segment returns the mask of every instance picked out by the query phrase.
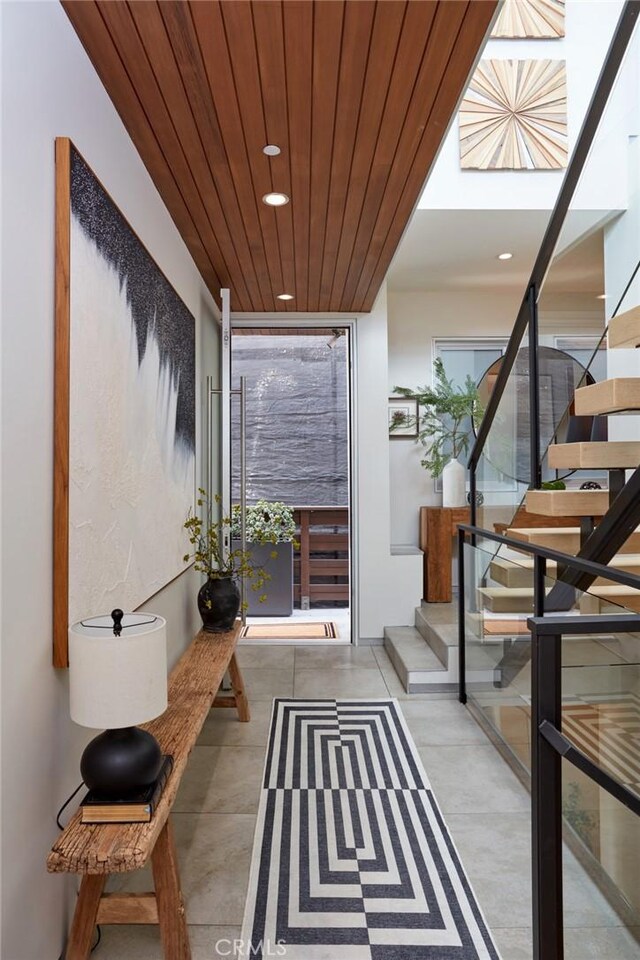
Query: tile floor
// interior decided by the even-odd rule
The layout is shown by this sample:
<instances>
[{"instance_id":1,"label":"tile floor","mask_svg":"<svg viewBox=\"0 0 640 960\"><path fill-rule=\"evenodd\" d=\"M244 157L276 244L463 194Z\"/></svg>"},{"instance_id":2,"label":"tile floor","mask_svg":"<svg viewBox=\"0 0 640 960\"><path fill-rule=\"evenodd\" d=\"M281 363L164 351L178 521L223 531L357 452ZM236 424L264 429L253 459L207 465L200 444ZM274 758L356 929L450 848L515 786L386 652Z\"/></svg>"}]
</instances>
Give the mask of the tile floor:
<instances>
[{"instance_id":1,"label":"tile floor","mask_svg":"<svg viewBox=\"0 0 640 960\"><path fill-rule=\"evenodd\" d=\"M173 813L194 960L232 959L237 956L232 943L240 934L264 755L273 696L398 697L446 820L504 960L531 959L530 901L529 796L513 773L491 745L466 709L448 694L405 695L384 649L325 646L250 646L243 643L238 653L251 703L252 721L241 725L231 711L212 711L191 758ZM640 960L640 947L570 855L565 868L566 960ZM163 960L157 927L104 927L102 943L93 956L98 960ZM147 870L117 881L117 886L140 890L152 888Z\"/></svg>"}]
</instances>

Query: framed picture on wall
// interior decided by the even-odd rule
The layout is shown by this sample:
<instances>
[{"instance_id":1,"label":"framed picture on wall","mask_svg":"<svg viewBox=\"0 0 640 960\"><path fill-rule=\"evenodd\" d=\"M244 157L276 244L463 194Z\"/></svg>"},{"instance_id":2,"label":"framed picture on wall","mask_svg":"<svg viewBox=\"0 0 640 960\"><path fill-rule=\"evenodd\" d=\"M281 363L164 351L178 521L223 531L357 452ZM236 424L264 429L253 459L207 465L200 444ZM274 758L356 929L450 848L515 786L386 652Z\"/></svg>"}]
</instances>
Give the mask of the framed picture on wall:
<instances>
[{"instance_id":1,"label":"framed picture on wall","mask_svg":"<svg viewBox=\"0 0 640 960\"><path fill-rule=\"evenodd\" d=\"M56 326L54 521L54 665L67 666L67 634L69 623L119 607L132 612L186 569L184 520L195 498L195 319L71 141L60 137L56 141Z\"/></svg>"},{"instance_id":2,"label":"framed picture on wall","mask_svg":"<svg viewBox=\"0 0 640 960\"><path fill-rule=\"evenodd\" d=\"M388 425L390 439L416 439L418 435L419 424L418 403L415 399L399 397L390 397L388 403Z\"/></svg>"}]
</instances>

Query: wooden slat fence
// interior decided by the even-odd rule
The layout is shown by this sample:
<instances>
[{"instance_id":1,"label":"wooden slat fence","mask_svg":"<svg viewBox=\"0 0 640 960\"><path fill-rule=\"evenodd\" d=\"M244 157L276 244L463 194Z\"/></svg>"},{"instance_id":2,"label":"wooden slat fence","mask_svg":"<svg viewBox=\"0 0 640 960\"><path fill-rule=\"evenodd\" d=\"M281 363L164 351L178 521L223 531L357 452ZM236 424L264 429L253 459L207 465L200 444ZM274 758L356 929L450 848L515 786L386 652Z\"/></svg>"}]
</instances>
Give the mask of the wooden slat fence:
<instances>
[{"instance_id":1,"label":"wooden slat fence","mask_svg":"<svg viewBox=\"0 0 640 960\"><path fill-rule=\"evenodd\" d=\"M333 506L298 506L293 508L298 531L297 536L300 545L294 556L294 602L307 610L311 602L320 602L328 607L337 602L349 603L349 511L347 507Z\"/></svg>"}]
</instances>

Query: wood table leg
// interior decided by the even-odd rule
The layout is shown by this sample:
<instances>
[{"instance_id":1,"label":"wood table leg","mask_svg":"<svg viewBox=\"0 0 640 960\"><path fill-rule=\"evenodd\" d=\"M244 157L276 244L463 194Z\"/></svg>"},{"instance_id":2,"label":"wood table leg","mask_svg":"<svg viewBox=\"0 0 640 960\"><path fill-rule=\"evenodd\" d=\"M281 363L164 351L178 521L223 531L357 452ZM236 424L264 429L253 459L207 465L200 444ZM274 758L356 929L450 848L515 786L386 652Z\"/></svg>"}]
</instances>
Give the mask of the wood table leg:
<instances>
[{"instance_id":1,"label":"wood table leg","mask_svg":"<svg viewBox=\"0 0 640 960\"><path fill-rule=\"evenodd\" d=\"M250 709L244 687L242 675L234 651L229 664L229 672L239 719L242 723L250 721Z\"/></svg>"},{"instance_id":2,"label":"wood table leg","mask_svg":"<svg viewBox=\"0 0 640 960\"><path fill-rule=\"evenodd\" d=\"M82 879L65 954L65 960L86 960L90 953L100 900L107 879L106 875L85 875Z\"/></svg>"},{"instance_id":3,"label":"wood table leg","mask_svg":"<svg viewBox=\"0 0 640 960\"><path fill-rule=\"evenodd\" d=\"M152 867L158 911L158 915L165 960L191 960L191 955L184 904L181 893L177 860L171 819L169 818L158 837L152 855Z\"/></svg>"}]
</instances>

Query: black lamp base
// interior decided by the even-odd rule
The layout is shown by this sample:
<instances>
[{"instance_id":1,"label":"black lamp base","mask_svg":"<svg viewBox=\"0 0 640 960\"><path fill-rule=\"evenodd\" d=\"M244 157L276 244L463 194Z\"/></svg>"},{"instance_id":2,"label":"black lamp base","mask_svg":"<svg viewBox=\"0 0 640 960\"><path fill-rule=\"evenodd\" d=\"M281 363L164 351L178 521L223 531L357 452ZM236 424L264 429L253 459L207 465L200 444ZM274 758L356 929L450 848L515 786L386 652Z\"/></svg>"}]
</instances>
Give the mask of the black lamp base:
<instances>
[{"instance_id":1,"label":"black lamp base","mask_svg":"<svg viewBox=\"0 0 640 960\"><path fill-rule=\"evenodd\" d=\"M81 758L80 768L82 777L88 788L100 796L113 799L125 799L155 782L162 765L162 754L160 746L154 736L136 726L125 728L108 730L93 739L87 746Z\"/></svg>"}]
</instances>

